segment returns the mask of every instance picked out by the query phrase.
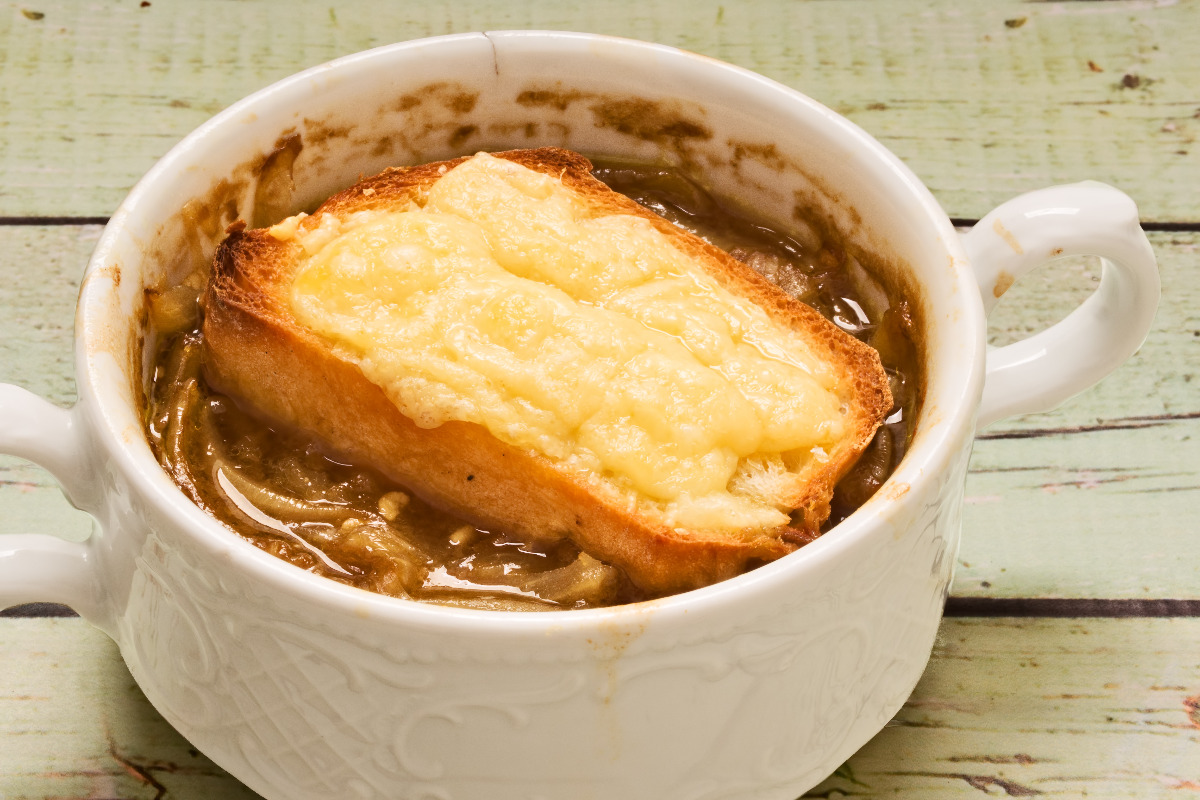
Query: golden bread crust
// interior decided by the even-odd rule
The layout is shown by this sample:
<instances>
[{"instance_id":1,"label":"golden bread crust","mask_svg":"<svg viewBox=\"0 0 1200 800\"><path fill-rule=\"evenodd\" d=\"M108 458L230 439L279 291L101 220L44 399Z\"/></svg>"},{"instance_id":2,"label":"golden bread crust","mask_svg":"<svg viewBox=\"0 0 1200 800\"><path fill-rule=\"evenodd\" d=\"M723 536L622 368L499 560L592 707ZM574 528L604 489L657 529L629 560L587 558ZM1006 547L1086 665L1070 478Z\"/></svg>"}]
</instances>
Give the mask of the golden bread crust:
<instances>
[{"instance_id":1,"label":"golden bread crust","mask_svg":"<svg viewBox=\"0 0 1200 800\"><path fill-rule=\"evenodd\" d=\"M812 308L791 298L748 266L649 211L594 178L587 158L556 147L492 154L558 178L587 202L596 216L625 212L646 218L680 249L697 258L726 289L752 300L782 324L801 332L839 370L839 389L850 408L850 432L824 463L804 467L802 489L786 502L794 509L792 525L737 536L714 530L681 530L630 510L625 497L569 474L545 456L505 444L480 424L452 421L434 428L419 428L354 364L336 356L330 343L295 321L287 295L304 250L293 240L278 241L265 230L233 230L217 251L212 277L204 298L205 371L210 384L272 419L315 435L336 452L375 467L425 499L485 529L506 530L519 537L541 538L566 534L590 555L622 568L636 585L653 596L682 591L732 577L754 562L777 559L816 535L827 516L834 485L858 458L892 404L886 377L876 352L831 324ZM324 215L403 207L465 158L384 171L328 199L302 226L315 228Z\"/></svg>"}]
</instances>

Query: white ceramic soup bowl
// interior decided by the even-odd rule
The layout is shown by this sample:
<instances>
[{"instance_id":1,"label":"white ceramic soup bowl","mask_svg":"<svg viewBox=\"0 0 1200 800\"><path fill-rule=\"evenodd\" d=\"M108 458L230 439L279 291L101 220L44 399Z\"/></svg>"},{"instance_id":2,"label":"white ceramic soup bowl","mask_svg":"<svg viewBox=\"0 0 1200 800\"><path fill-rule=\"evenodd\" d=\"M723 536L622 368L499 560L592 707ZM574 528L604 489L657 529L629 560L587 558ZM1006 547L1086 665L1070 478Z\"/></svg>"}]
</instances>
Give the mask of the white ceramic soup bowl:
<instances>
[{"instance_id":1,"label":"white ceramic soup bowl","mask_svg":"<svg viewBox=\"0 0 1200 800\"><path fill-rule=\"evenodd\" d=\"M290 77L228 108L160 159L114 214L83 278L76 325L77 406L60 410L13 386L0 386L0 450L42 463L57 476L71 501L97 518L96 532L82 544L36 534L5 537L0 550L0 607L27 601L64 601L115 639L137 683L161 714L213 760L267 798L521 798L794 798L826 776L882 727L907 698L927 663L955 562L967 458L976 428L1009 414L1045 409L1094 382L1134 352L1147 332L1159 291L1153 257L1129 198L1099 183L1052 188L1005 203L962 240L921 182L882 146L845 119L791 89L736 67L663 46L574 33L502 32L413 41L353 55ZM609 609L542 613L499 613L437 607L370 594L308 574L247 544L190 503L155 462L142 429L148 343L144 291L176 280L207 257L232 220L273 221L387 166L435 160L476 150L547 145L684 165L715 189L787 229L797 207L839 230L851 254L915 300L925 360L924 400L909 453L878 495L831 532L790 556L718 585L651 602ZM985 310L1022 273L1058 256L1084 253L1106 257L1100 289L1067 319L1029 340L985 353Z\"/></svg>"}]
</instances>

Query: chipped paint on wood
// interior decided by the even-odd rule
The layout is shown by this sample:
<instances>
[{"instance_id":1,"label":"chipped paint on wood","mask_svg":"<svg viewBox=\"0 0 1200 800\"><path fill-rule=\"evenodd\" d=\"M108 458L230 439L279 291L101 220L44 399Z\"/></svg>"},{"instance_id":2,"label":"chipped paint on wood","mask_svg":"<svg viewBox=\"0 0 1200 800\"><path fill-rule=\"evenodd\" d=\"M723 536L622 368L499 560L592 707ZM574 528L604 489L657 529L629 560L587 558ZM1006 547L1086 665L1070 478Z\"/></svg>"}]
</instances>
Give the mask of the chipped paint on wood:
<instances>
[{"instance_id":1,"label":"chipped paint on wood","mask_svg":"<svg viewBox=\"0 0 1200 800\"><path fill-rule=\"evenodd\" d=\"M967 798L971 797L1114 798L1191 797L1191 786L1200 785L1200 727L1190 717L1200 685L1200 619L1053 620L1047 619L949 619L943 623L929 668L905 708L848 763L854 782L835 776L805 796L812 798Z\"/></svg>"},{"instance_id":2,"label":"chipped paint on wood","mask_svg":"<svg viewBox=\"0 0 1200 800\"><path fill-rule=\"evenodd\" d=\"M855 121L907 161L954 217L977 219L1009 197L1044 185L1090 179L1108 181L1132 193L1147 219L1200 221L1200 153L1195 76L1200 73L1200 14L1195 3L1059 3L847 0L839 4L752 1L732 6L725 0L649 4L636 0L608 0L602 4L543 3L536 0L477 0L444 4L376 3L343 8L333 21L324 1L222 3L218 14L206 3L160 0L150 6L46 0L36 23L15 13L0 14L0 98L0 215L109 215L131 186L169 147L213 114L251 92L306 67L381 44L453 32L526 28L588 31L663 42L741 65L804 91Z\"/></svg>"},{"instance_id":3,"label":"chipped paint on wood","mask_svg":"<svg viewBox=\"0 0 1200 800\"><path fill-rule=\"evenodd\" d=\"M120 658L115 643L80 619L0 619L0 664L21 665L21 669L5 669L0 714L0 797L24 800L83 800L87 798L121 798L125 800L250 800L257 797L198 752L157 714L136 686Z\"/></svg>"},{"instance_id":4,"label":"chipped paint on wood","mask_svg":"<svg viewBox=\"0 0 1200 800\"><path fill-rule=\"evenodd\" d=\"M989 427L984 436L995 437L1013 433L1061 430L1067 432L1074 428L1101 430L1128 425L1163 426L1200 412L1200 284L1197 280L1197 265L1200 261L1200 232L1153 232L1148 234L1156 256L1163 288L1159 308L1150 334L1138 353L1099 384L1052 412L1008 419ZM1096 259L1063 258L1026 275L1011 286L989 317L989 343L998 346L1029 336L1061 318L1097 288L1102 268ZM1181 439L1180 451L1171 460L1200 465L1200 443Z\"/></svg>"},{"instance_id":5,"label":"chipped paint on wood","mask_svg":"<svg viewBox=\"0 0 1200 800\"><path fill-rule=\"evenodd\" d=\"M942 626L928 671L900 713L840 771L806 797L918 797L928 800L977 796L1072 798L1154 798L1200 783L1200 721L1195 716L1200 690L1200 619L1044 620L1040 619L947 619ZM185 800L252 798L256 796L197 753L154 711L133 683L112 641L80 620L0 619L0 657L8 664L20 659L35 667L9 675L0 704L0 796L38 800L57 798L118 797L136 800L163 797Z\"/></svg>"},{"instance_id":6,"label":"chipped paint on wood","mask_svg":"<svg viewBox=\"0 0 1200 800\"><path fill-rule=\"evenodd\" d=\"M1115 184L1134 196L1146 221L1200 224L1200 95L1200 4L1193 0L1120 0L1067 3L845 0L841 3L699 0L687 6L616 0L591 5L474 0L450 4L368 3L334 9L319 0L198 4L180 0L91 4L47 0L0 16L0 217L106 218L138 178L181 137L236 99L309 65L388 42L459 31L513 28L585 30L664 42L742 65L804 91L861 125L909 164L953 218L977 219L1008 197L1046 185L1092 178ZM812 797L1185 797L1200 793L1200 619L955 619L944 623L929 671L898 717ZM1165 291L1154 331L1140 353L1104 383L1052 413L1005 421L988 429L972 460L955 594L962 598L1200 598L1193 518L1200 487L1200 396L1195 387L1200 330L1199 233L1153 233ZM195 752L154 712L131 681L112 642L80 620L0 619L0 664L9 665L0 702L0 797L206 800L255 796ZM100 230L97 226L0 227L0 380L18 382L62 405L73 401L71 314L80 272ZM990 319L993 344L1020 339L1058 318L1093 289L1100 270L1093 261L1067 258L1014 283ZM78 539L90 532L91 518L70 508L44 470L0 456L0 534L48 531Z\"/></svg>"},{"instance_id":7,"label":"chipped paint on wood","mask_svg":"<svg viewBox=\"0 0 1200 800\"><path fill-rule=\"evenodd\" d=\"M1005 421L988 429L975 447L966 493L963 542L953 594L961 596L1039 597L1200 598L1200 561L1177 557L1194 546L1194 511L1200 492L1200 393L1196 389L1200 327L1200 288L1193 279L1200 233L1154 233L1152 237L1166 289L1153 332L1139 354L1099 386L1055 412ZM71 320L79 274L99 230L94 226L0 226L0 251L21 255L0 263L0 380L23 384L62 404L72 401ZM47 472L0 455L0 534L51 530L78 540L90 532L90 518L67 505ZM993 333L1001 340L1027 335L1060 310L1054 298L1077 302L1093 286L1094 266L1064 260L1060 265L1033 273L1014 286L992 315ZM1153 531L1153 535L1130 535L1131 531Z\"/></svg>"}]
</instances>

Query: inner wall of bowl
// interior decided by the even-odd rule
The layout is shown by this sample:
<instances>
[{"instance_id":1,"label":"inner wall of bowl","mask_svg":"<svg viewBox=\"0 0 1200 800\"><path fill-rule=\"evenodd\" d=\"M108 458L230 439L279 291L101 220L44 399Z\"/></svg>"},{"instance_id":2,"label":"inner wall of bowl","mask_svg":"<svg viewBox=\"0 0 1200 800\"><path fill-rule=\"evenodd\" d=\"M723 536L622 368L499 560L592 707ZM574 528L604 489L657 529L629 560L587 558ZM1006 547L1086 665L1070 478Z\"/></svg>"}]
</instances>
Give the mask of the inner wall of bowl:
<instances>
[{"instance_id":1,"label":"inner wall of bowl","mask_svg":"<svg viewBox=\"0 0 1200 800\"><path fill-rule=\"evenodd\" d=\"M86 347L112 357L88 360L96 385L114 383L113 371L126 371L113 387L125 409L136 410L150 348L140 307L143 288L169 286L209 261L228 224L239 218L258 226L314 206L331 194L389 166L420 163L479 151L557 145L594 155L621 156L680 165L718 192L786 230L803 214L833 225L848 244L886 277L917 290L924 310L926 359L933 364L965 363L971 344L946 332L931 310L948 320L962 300L953 254L958 242L944 242L949 225L918 181L863 132L825 108L780 85L746 71L663 46L577 34L516 32L442 37L367 51L289 78L229 108L187 138L146 176L117 214L89 269L95 274L118 264L125 277L101 276L92 294L108 294L108 302L91 304L84 330ZM926 399L941 393L947 370L927 369Z\"/></svg>"}]
</instances>

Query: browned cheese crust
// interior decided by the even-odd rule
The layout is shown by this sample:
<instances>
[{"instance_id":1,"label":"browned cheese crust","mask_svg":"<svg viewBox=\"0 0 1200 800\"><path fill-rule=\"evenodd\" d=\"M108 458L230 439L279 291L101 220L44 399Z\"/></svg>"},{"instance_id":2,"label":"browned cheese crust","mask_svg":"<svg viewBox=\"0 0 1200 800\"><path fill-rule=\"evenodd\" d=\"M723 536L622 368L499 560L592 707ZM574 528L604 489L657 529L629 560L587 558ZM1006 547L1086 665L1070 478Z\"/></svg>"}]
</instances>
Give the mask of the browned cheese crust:
<instances>
[{"instance_id":1,"label":"browned cheese crust","mask_svg":"<svg viewBox=\"0 0 1200 800\"><path fill-rule=\"evenodd\" d=\"M296 323L287 296L303 250L293 241L278 241L265 230L233 230L217 251L212 278L204 299L205 370L209 383L273 420L315 435L337 453L375 467L420 496L482 528L507 531L518 537L570 536L586 553L623 569L641 589L655 596L703 586L738 574L752 562L774 560L816 536L827 515L834 486L862 452L891 406L887 380L877 354L728 254L677 227L593 178L587 158L556 147L493 154L556 177L586 200L596 216L620 213L642 216L669 237L678 248L698 258L727 289L753 300L780 322L803 333L837 367L851 431L827 462L808 468L803 491L793 499L793 525L732 535L728 531L671 529L659 520L629 511L622 495L584 484L543 455L506 444L475 423L449 422L433 429L419 428L354 364L335 356L331 343ZM386 170L330 198L301 227L317 227L324 214L346 215L361 210L398 208L427 190L445 171L466 159Z\"/></svg>"}]
</instances>

